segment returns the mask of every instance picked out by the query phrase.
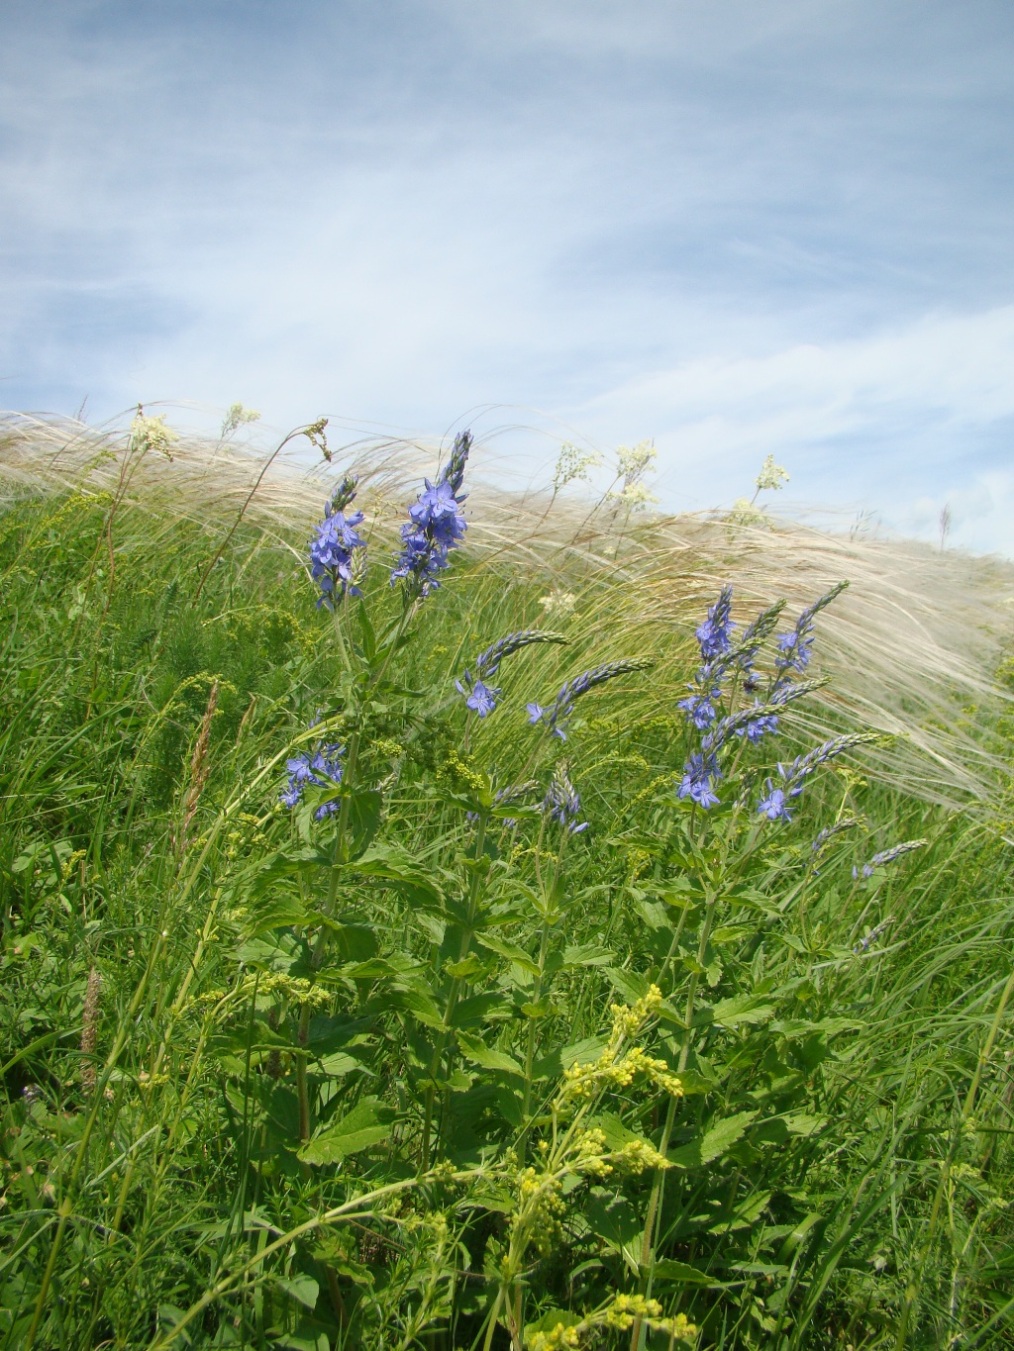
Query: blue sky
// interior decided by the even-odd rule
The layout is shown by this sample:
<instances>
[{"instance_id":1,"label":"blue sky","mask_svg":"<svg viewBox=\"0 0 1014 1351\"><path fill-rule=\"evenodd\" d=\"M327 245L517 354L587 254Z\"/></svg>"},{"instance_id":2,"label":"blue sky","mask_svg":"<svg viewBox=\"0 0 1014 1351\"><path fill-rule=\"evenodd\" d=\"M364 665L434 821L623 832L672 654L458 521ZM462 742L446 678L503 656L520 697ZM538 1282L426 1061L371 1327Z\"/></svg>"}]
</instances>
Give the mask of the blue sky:
<instances>
[{"instance_id":1,"label":"blue sky","mask_svg":"<svg viewBox=\"0 0 1014 1351\"><path fill-rule=\"evenodd\" d=\"M546 480L562 439L609 449L653 437L662 503L675 510L721 506L744 494L769 451L793 474L782 504L796 510L831 507L844 527L868 511L893 530L935 539L941 507L951 506L953 544L1014 555L1014 9L1009 0L610 0L88 0L6 0L0 19L0 406L17 409L112 417L139 401L189 405L169 417L214 426L227 404L240 399L281 430L327 412L339 426L426 436L471 423L513 481Z\"/></svg>"}]
</instances>

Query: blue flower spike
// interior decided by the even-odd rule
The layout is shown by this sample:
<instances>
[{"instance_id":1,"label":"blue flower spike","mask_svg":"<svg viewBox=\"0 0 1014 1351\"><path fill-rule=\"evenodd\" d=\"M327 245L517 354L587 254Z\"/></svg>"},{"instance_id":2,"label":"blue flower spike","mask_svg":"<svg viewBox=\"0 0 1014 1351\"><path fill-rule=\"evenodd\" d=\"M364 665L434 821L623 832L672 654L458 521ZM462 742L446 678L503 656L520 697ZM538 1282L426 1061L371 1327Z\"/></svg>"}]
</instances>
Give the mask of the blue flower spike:
<instances>
[{"instance_id":1,"label":"blue flower spike","mask_svg":"<svg viewBox=\"0 0 1014 1351\"><path fill-rule=\"evenodd\" d=\"M568 640L561 634L539 630L523 630L511 633L493 643L478 656L474 664L474 677L470 670L465 670L461 679L455 682L457 690L464 695L467 707L483 718L493 711L502 692L500 688L487 683L498 674L501 662L507 657L528 646L543 643L564 643Z\"/></svg>"},{"instance_id":2,"label":"blue flower spike","mask_svg":"<svg viewBox=\"0 0 1014 1351\"><path fill-rule=\"evenodd\" d=\"M310 753L302 753L287 760L286 767L290 779L280 795L280 800L287 808L294 808L301 802L305 789L309 786L324 788L341 785L343 774L341 759L346 752L342 745L318 743ZM314 812L314 819L320 821L339 811L339 799L335 797L319 805Z\"/></svg>"},{"instance_id":3,"label":"blue flower spike","mask_svg":"<svg viewBox=\"0 0 1014 1351\"><path fill-rule=\"evenodd\" d=\"M365 543L355 528L365 519L361 510L346 515L346 509L354 499L357 483L355 478L347 475L325 507L325 518L316 528L317 532L309 547L311 574L322 593L316 604L332 610L345 594L361 595L357 582L362 572L362 553Z\"/></svg>"},{"instance_id":4,"label":"blue flower spike","mask_svg":"<svg viewBox=\"0 0 1014 1351\"><path fill-rule=\"evenodd\" d=\"M536 702L528 702L527 709L530 724L535 725L542 722L552 734L562 740L567 740L566 724L573 711L575 701L590 690L622 675L652 667L654 663L648 659L631 658L603 664L586 671L571 681L565 682L558 692L552 704L546 707Z\"/></svg>"},{"instance_id":5,"label":"blue flower spike","mask_svg":"<svg viewBox=\"0 0 1014 1351\"><path fill-rule=\"evenodd\" d=\"M409 509L409 522L401 527L403 549L391 573L391 584L403 579L411 592L423 598L440 585L437 574L449 566L448 552L458 546L468 527L460 508L466 496L461 493L465 466L472 443L471 433L466 431L456 436L449 461L435 483L427 479L418 499Z\"/></svg>"}]
</instances>

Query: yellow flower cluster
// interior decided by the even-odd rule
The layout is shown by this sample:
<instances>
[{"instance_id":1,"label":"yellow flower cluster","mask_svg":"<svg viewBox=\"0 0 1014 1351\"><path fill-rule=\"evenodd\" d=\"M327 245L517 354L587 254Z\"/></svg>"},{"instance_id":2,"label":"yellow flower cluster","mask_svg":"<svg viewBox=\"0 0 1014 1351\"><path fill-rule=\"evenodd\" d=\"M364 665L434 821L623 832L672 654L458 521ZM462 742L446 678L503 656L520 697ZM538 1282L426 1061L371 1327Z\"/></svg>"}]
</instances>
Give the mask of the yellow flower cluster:
<instances>
[{"instance_id":1,"label":"yellow flower cluster","mask_svg":"<svg viewBox=\"0 0 1014 1351\"><path fill-rule=\"evenodd\" d=\"M682 1083L663 1060L649 1056L641 1047L635 1046L621 1054L622 1043L636 1034L647 1019L661 1005L662 997L657 986L652 985L643 997L630 1006L612 1005L613 1027L609 1042L597 1060L571 1066L564 1073L564 1083L553 1106L558 1112L574 1101L590 1099L596 1092L606 1087L627 1088L637 1075L643 1075L655 1086L674 1096L682 1096Z\"/></svg>"},{"instance_id":2,"label":"yellow flower cluster","mask_svg":"<svg viewBox=\"0 0 1014 1351\"><path fill-rule=\"evenodd\" d=\"M226 1002L242 1002L256 993L258 998L268 995L281 993L297 1004L309 1004L312 1009L322 1009L331 1005L332 993L323 986L315 985L304 978L296 978L279 972L273 973L247 974L232 990L213 989L196 996L188 1003L190 1007L202 1005L216 1005Z\"/></svg>"},{"instance_id":3,"label":"yellow flower cluster","mask_svg":"<svg viewBox=\"0 0 1014 1351\"><path fill-rule=\"evenodd\" d=\"M565 1348L580 1348L581 1344L580 1332L589 1326L585 1323L574 1326L568 1326L562 1323L557 1323L549 1332L536 1332L529 1337L527 1343L529 1351L561 1351Z\"/></svg>"},{"instance_id":4,"label":"yellow flower cluster","mask_svg":"<svg viewBox=\"0 0 1014 1351\"><path fill-rule=\"evenodd\" d=\"M528 1351L560 1351L564 1348L579 1348L587 1344L584 1337L598 1328L629 1329L638 1317L652 1330L668 1334L672 1341L686 1341L696 1336L697 1328L681 1314L668 1318L662 1316L662 1307L659 1301L636 1294L619 1294L606 1307L569 1326L560 1321L549 1331L531 1333L527 1339Z\"/></svg>"},{"instance_id":5,"label":"yellow flower cluster","mask_svg":"<svg viewBox=\"0 0 1014 1351\"><path fill-rule=\"evenodd\" d=\"M539 1253L544 1256L549 1254L562 1233L561 1217L567 1208L561 1196L562 1182L560 1177L550 1173L539 1174L535 1168L529 1166L522 1170L518 1177L518 1209L512 1221L515 1230L524 1227L533 1229L533 1240Z\"/></svg>"},{"instance_id":6,"label":"yellow flower cluster","mask_svg":"<svg viewBox=\"0 0 1014 1351\"><path fill-rule=\"evenodd\" d=\"M454 749L450 749L446 754L444 762L438 769L437 777L449 783L458 790L465 789L481 799L489 793L489 785L487 777L475 769L473 765L464 758Z\"/></svg>"}]
</instances>

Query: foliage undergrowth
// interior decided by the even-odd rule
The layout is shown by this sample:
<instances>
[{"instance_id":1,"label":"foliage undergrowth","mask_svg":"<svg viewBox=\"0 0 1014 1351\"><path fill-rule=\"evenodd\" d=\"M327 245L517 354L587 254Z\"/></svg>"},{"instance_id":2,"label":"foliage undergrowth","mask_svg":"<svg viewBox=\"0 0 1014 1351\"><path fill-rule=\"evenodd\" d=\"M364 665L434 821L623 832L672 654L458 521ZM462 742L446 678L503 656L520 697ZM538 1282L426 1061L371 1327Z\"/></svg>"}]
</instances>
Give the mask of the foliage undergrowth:
<instances>
[{"instance_id":1,"label":"foliage undergrowth","mask_svg":"<svg viewBox=\"0 0 1014 1351\"><path fill-rule=\"evenodd\" d=\"M726 588L697 616L628 621L629 574L562 563L552 591L527 557L471 554L460 511L469 439L462 437L399 539L354 516L354 482L339 483L309 557L242 510L226 525L128 498L138 464L173 450L152 419L139 419L110 491L82 478L61 492L23 492L0 513L2 623L0 1055L0 1334L9 1348L166 1347L349 1348L895 1348L1011 1345L1014 986L1007 799L946 810L885 781L878 768L886 748L843 712L817 747L802 711L817 693L821 635L835 624L835 575L807 611L749 610ZM1011 726L1000 717L982 733L1006 756Z\"/></svg>"}]
</instances>

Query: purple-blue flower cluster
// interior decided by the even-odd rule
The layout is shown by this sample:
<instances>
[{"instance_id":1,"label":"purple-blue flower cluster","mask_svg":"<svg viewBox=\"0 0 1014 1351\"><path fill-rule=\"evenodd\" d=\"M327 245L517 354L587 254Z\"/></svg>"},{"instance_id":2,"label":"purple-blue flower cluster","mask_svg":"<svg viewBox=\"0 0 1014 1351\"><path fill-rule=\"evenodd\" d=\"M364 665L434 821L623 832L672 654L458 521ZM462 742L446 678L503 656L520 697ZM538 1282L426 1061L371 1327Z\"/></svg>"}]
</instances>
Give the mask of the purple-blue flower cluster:
<instances>
[{"instance_id":1,"label":"purple-blue flower cluster","mask_svg":"<svg viewBox=\"0 0 1014 1351\"><path fill-rule=\"evenodd\" d=\"M695 804L706 809L719 803L720 799L714 791L714 784L722 778L717 758L713 753L697 752L691 754L685 766L683 777L677 789L678 796L682 799L690 798Z\"/></svg>"},{"instance_id":2,"label":"purple-blue flower cluster","mask_svg":"<svg viewBox=\"0 0 1014 1351\"><path fill-rule=\"evenodd\" d=\"M905 854L923 847L927 842L923 839L900 843L874 855L860 870L853 866L852 875L854 880L861 876L865 879L871 877L877 868L891 863Z\"/></svg>"},{"instance_id":3,"label":"purple-blue flower cluster","mask_svg":"<svg viewBox=\"0 0 1014 1351\"><path fill-rule=\"evenodd\" d=\"M317 604L333 610L336 602L346 594L359 595L360 591L356 583L361 571L361 559L357 557L358 551L365 549L365 542L355 529L365 519L361 510L346 515L346 509L354 499L357 483L355 478L347 476L325 507L325 519L318 525L316 537L310 542L309 551L312 577L322 592Z\"/></svg>"},{"instance_id":4,"label":"purple-blue flower cluster","mask_svg":"<svg viewBox=\"0 0 1014 1351\"><path fill-rule=\"evenodd\" d=\"M690 695L677 703L688 721L701 736L698 749L689 754L676 794L707 809L720 801L714 787L723 777L718 754L733 735L755 744L779 731L779 712L786 704L817 687L821 682L793 682L809 663L814 636L813 618L848 585L842 581L801 613L792 631L777 638L776 673L769 683L766 699L754 697L753 706L722 718L720 705L724 682L738 671L744 692L755 695L765 681L754 665L762 644L775 630L784 600L761 612L734 645L732 631L737 627L731 616L732 588L726 585L696 632L702 662L689 687ZM780 764L781 784L770 779L756 810L772 820L791 819L790 802L801 793L804 779L816 764L838 753L837 743L828 743L807 757L801 757L788 771Z\"/></svg>"},{"instance_id":5,"label":"purple-blue flower cluster","mask_svg":"<svg viewBox=\"0 0 1014 1351\"><path fill-rule=\"evenodd\" d=\"M466 696L466 706L483 718L493 711L502 692L500 688L486 682L497 675L502 661L507 657L527 646L543 642L560 643L567 641L562 635L539 630L523 630L509 634L493 643L478 656L474 664L474 675L466 668L461 679L455 682L457 690Z\"/></svg>"},{"instance_id":6,"label":"purple-blue flower cluster","mask_svg":"<svg viewBox=\"0 0 1014 1351\"><path fill-rule=\"evenodd\" d=\"M287 760L286 766L289 776L288 786L280 793L280 799L286 807L295 808L302 799L305 789L309 786L324 788L341 785L343 773L341 760L346 748L337 744L318 744L311 753L302 753ZM320 804L314 811L314 819L321 821L339 810L339 799L335 797Z\"/></svg>"},{"instance_id":7,"label":"purple-blue flower cluster","mask_svg":"<svg viewBox=\"0 0 1014 1351\"><path fill-rule=\"evenodd\" d=\"M581 812L581 800L569 777L569 768L565 762L560 762L555 768L550 785L543 803L543 809L552 820L565 827L569 834L580 834L588 828L589 822L577 822Z\"/></svg>"},{"instance_id":8,"label":"purple-blue flower cluster","mask_svg":"<svg viewBox=\"0 0 1014 1351\"><path fill-rule=\"evenodd\" d=\"M855 746L877 740L876 734L864 733L849 733L830 739L803 756L797 757L788 768L780 762L777 767L782 783L777 786L770 777L766 782L767 793L758 804L757 811L772 820L791 820L790 802L802 793L807 778L820 766Z\"/></svg>"},{"instance_id":9,"label":"purple-blue flower cluster","mask_svg":"<svg viewBox=\"0 0 1014 1351\"><path fill-rule=\"evenodd\" d=\"M706 809L720 802L714 786L723 778L717 753L730 736L744 737L753 744L778 729L778 715L755 698L753 708L720 719L718 705L722 695L722 684L736 669L744 674L744 688L751 692L759 687L759 679L753 669L753 662L762 640L770 630L781 607L763 612L746 630L739 646L734 648L732 634L737 625L731 618L732 588L727 584L695 633L701 654L701 664L689 688L692 693L677 704L695 730L703 734L699 750L689 756L676 795Z\"/></svg>"},{"instance_id":10,"label":"purple-blue flower cluster","mask_svg":"<svg viewBox=\"0 0 1014 1351\"><path fill-rule=\"evenodd\" d=\"M848 585L847 580L838 583L811 605L801 612L792 631L779 636L777 643L779 654L776 659L776 667L779 673L776 682L776 689L791 679L793 673L802 674L809 665L815 634L813 620L817 613L831 603Z\"/></svg>"},{"instance_id":11,"label":"purple-blue flower cluster","mask_svg":"<svg viewBox=\"0 0 1014 1351\"><path fill-rule=\"evenodd\" d=\"M410 521L401 530L403 549L391 574L391 584L402 578L420 597L424 597L439 585L437 574L449 566L448 553L457 546L468 528L460 507L466 496L461 493L464 471L472 441L471 433L466 431L456 436L449 461L435 483L425 480L425 487L409 510Z\"/></svg>"},{"instance_id":12,"label":"purple-blue flower cluster","mask_svg":"<svg viewBox=\"0 0 1014 1351\"><path fill-rule=\"evenodd\" d=\"M732 647L731 632L737 625L731 619L732 586L727 585L722 588L718 601L708 610L707 619L695 630L703 661L709 662L730 652Z\"/></svg>"},{"instance_id":13,"label":"purple-blue flower cluster","mask_svg":"<svg viewBox=\"0 0 1014 1351\"><path fill-rule=\"evenodd\" d=\"M651 667L654 663L648 659L622 659L611 663L606 663L586 671L571 681L566 681L550 705L544 706L534 701L527 704L529 723L535 725L542 721L552 734L563 740L567 739L565 725L573 711L574 701L591 689L624 674Z\"/></svg>"}]
</instances>

